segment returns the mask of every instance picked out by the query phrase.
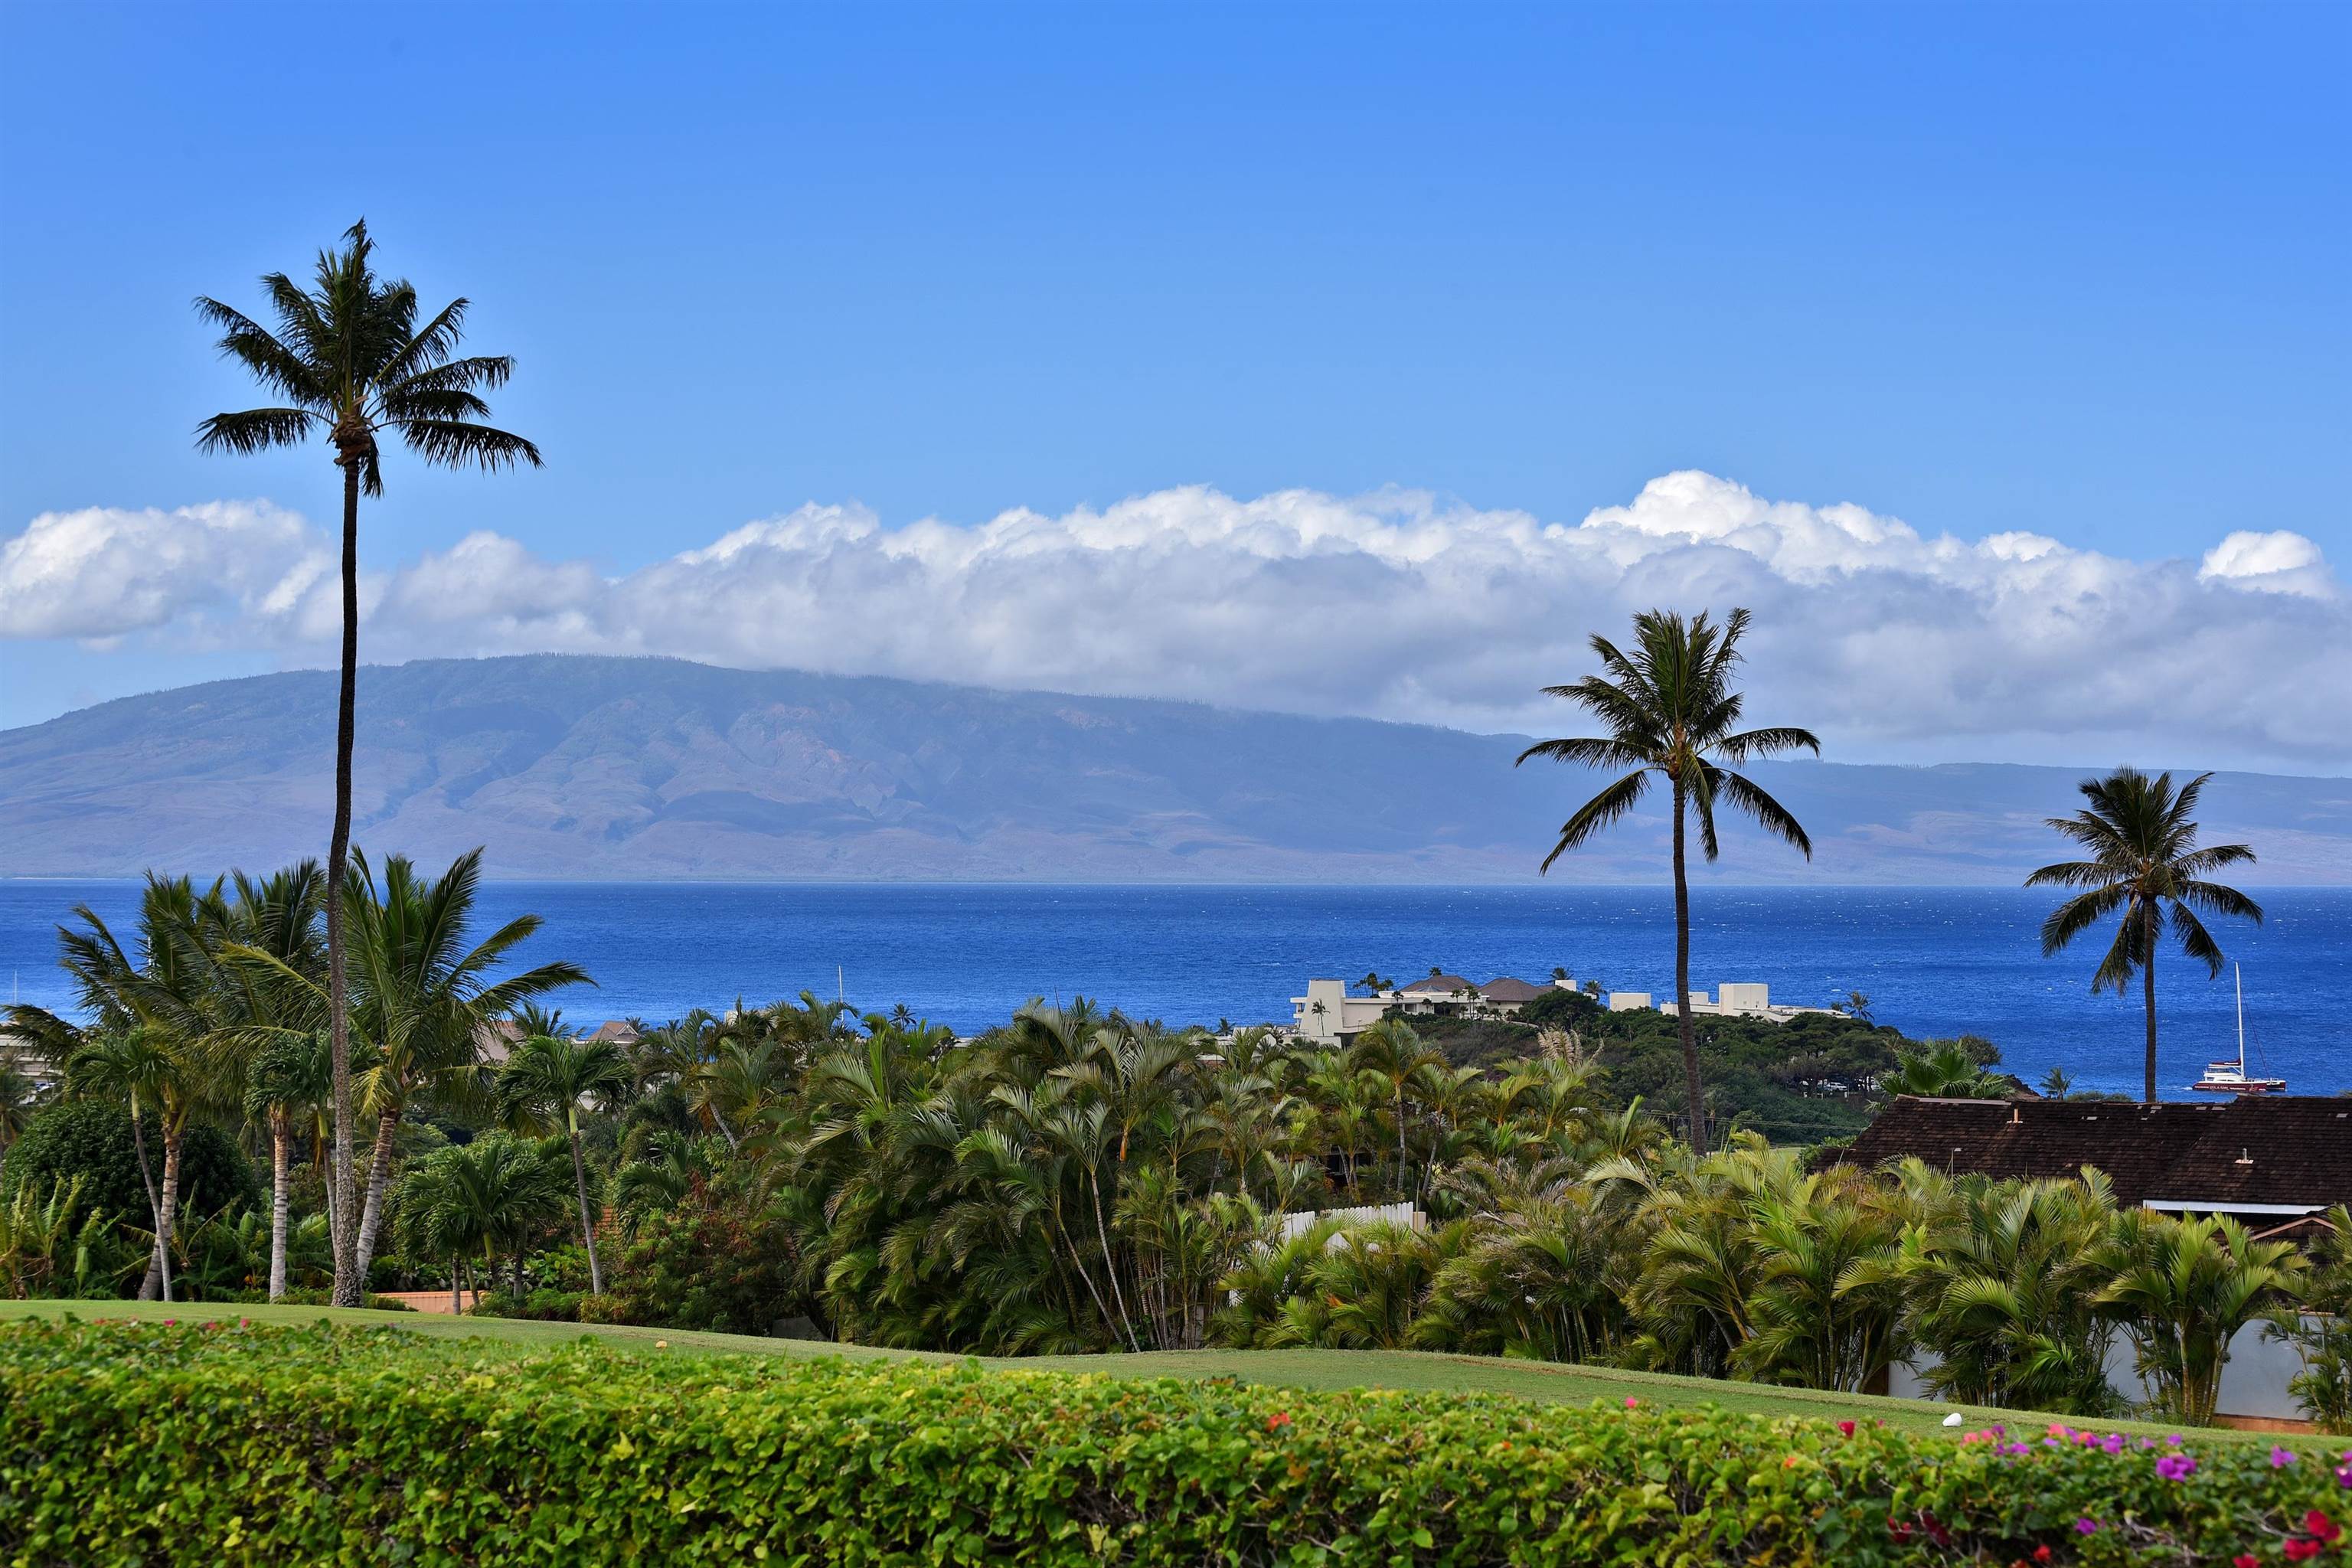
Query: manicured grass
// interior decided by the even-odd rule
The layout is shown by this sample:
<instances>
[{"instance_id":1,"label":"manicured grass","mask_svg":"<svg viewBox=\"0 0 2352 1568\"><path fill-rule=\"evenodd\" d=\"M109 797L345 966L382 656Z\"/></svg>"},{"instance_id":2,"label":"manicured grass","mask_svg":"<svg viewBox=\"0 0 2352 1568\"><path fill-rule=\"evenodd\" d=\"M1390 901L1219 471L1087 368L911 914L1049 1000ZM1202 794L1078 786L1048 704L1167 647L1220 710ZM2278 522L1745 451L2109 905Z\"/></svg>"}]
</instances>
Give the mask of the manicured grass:
<instances>
[{"instance_id":1,"label":"manicured grass","mask_svg":"<svg viewBox=\"0 0 2352 1568\"><path fill-rule=\"evenodd\" d=\"M356 1325L392 1327L466 1347L467 1353L518 1353L592 1335L623 1350L646 1354L735 1353L808 1359L961 1361L1116 1376L1230 1377L1248 1384L1323 1390L1362 1388L1493 1393L1576 1405L1635 1398L1655 1407L1706 1406L1768 1417L1874 1420L1914 1433L1941 1433L1944 1416L1960 1410L1967 1431L2001 1422L2019 1433L2038 1433L2052 1417L2025 1413L1499 1358L1391 1351L1225 1350L992 1360L814 1342L666 1330L313 1307L88 1300L84 1301L0 1301L0 1321L34 1317L175 1319L183 1322L245 1319L260 1323L311 1323L323 1318ZM2205 1440L2284 1442L2293 1447L2322 1447L2327 1441L2210 1429L2198 1433ZM2097 1428L2158 1435L2176 1429L2145 1423L2100 1421Z\"/></svg>"}]
</instances>

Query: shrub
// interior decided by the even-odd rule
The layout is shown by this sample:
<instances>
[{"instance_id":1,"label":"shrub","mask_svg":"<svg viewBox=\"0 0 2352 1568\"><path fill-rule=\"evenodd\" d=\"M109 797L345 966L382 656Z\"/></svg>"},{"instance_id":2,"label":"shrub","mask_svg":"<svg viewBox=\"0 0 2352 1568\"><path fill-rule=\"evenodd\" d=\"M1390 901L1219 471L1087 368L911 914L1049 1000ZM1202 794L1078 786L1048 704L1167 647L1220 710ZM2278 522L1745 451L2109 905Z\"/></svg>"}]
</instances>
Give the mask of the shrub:
<instances>
[{"instance_id":1,"label":"shrub","mask_svg":"<svg viewBox=\"0 0 2352 1568\"><path fill-rule=\"evenodd\" d=\"M613 1314L594 1321L751 1334L763 1334L774 1320L798 1310L787 1238L740 1199L731 1198L709 1207L692 1206L649 1215L617 1264L607 1264L608 1292L599 1308Z\"/></svg>"},{"instance_id":2,"label":"shrub","mask_svg":"<svg viewBox=\"0 0 2352 1568\"><path fill-rule=\"evenodd\" d=\"M2244 1442L2196 1448L2053 1430L2029 1442L1995 1431L1957 1443L1865 1426L1725 1414L1543 1406L1501 1396L1383 1392L1319 1394L1234 1384L990 1371L976 1366L625 1354L590 1341L530 1358L385 1331L94 1327L68 1321L0 1331L0 1546L20 1562L824 1563L1611 1564L2226 1562L2313 1555L2341 1532L2344 1491L2328 1461Z\"/></svg>"},{"instance_id":3,"label":"shrub","mask_svg":"<svg viewBox=\"0 0 2352 1568\"><path fill-rule=\"evenodd\" d=\"M486 1293L471 1309L471 1315L502 1318L562 1321L578 1321L583 1292L541 1288L519 1298L509 1291Z\"/></svg>"},{"instance_id":4,"label":"shrub","mask_svg":"<svg viewBox=\"0 0 2352 1568\"><path fill-rule=\"evenodd\" d=\"M45 1195L58 1178L82 1178L84 1210L104 1213L121 1228L152 1229L152 1221L127 1109L99 1100L61 1100L42 1110L8 1150L0 1175L0 1194L12 1194L26 1182ZM248 1208L259 1207L262 1194L250 1163L231 1137L215 1127L199 1124L190 1129L183 1143L180 1190L183 1214L191 1219L240 1204ZM159 1123L152 1114L143 1119L149 1163L158 1183L162 1178L163 1142Z\"/></svg>"},{"instance_id":5,"label":"shrub","mask_svg":"<svg viewBox=\"0 0 2352 1568\"><path fill-rule=\"evenodd\" d=\"M326 1289L289 1289L277 1304L289 1306L331 1306L331 1291ZM371 1294L365 1297L363 1305L370 1310L397 1311L415 1311L409 1303L393 1296ZM263 1304L268 1302L268 1292L263 1289L250 1289L234 1292L218 1298L221 1301L237 1304Z\"/></svg>"}]
</instances>

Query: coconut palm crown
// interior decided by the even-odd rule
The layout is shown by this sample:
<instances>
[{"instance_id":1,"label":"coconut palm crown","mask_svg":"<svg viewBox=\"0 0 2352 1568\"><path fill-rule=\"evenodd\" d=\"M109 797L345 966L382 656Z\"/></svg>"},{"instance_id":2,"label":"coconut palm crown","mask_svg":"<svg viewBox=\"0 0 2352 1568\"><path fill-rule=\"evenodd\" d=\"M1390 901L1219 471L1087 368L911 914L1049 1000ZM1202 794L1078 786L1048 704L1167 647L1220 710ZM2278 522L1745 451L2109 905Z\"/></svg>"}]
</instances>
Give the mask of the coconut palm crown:
<instances>
[{"instance_id":1,"label":"coconut palm crown","mask_svg":"<svg viewBox=\"0 0 2352 1568\"><path fill-rule=\"evenodd\" d=\"M1676 899L1676 996L1693 1142L1703 1149L1706 1142L1702 1081L1689 1000L1689 925L1685 850L1685 807L1697 820L1702 852L1710 863L1719 858L1716 808L1727 805L1811 858L1810 838L1791 814L1761 787L1735 770L1748 760L1806 750L1819 754L1820 742L1810 731L1788 727L1739 730L1745 700L1732 686L1750 615L1736 608L1719 626L1705 611L1686 619L1680 613L1653 610L1636 616L1634 643L1624 650L1597 633L1589 639L1605 672L1544 691L1588 709L1608 731L1599 736L1545 740L1523 751L1517 763L1538 757L1593 767L1630 770L1571 814L1539 868L1547 872L1555 861L1632 811L1663 777L1672 795L1672 857Z\"/></svg>"},{"instance_id":2,"label":"coconut palm crown","mask_svg":"<svg viewBox=\"0 0 2352 1568\"><path fill-rule=\"evenodd\" d=\"M419 327L416 290L405 281L380 279L372 268L373 245L362 219L346 231L344 247L319 254L313 288L307 292L283 273L266 274L259 282L278 325L274 331L216 299L198 297L198 315L222 331L218 349L280 398L278 404L212 416L197 426L199 450L246 455L325 437L342 472L341 632L334 812L325 883L338 894L344 883L350 832L358 626L358 498L383 493L378 436L394 434L427 464L489 470L542 461L536 447L524 437L483 424L490 410L479 394L505 385L514 368L509 356L457 356L468 300L457 298ZM327 931L335 1151L331 1172L336 1305L357 1306L363 1291L352 1195L352 1129L344 958L340 899L328 899Z\"/></svg>"},{"instance_id":3,"label":"coconut palm crown","mask_svg":"<svg viewBox=\"0 0 2352 1568\"><path fill-rule=\"evenodd\" d=\"M2192 819L2209 772L2175 789L2169 772L2153 777L2127 766L2078 786L2088 805L2071 817L2048 818L2048 826L2083 847L2091 858L2046 866L2031 873L2024 885L2084 889L2053 911L2041 929L2043 955L2055 956L2103 918L2121 911L2116 934L2093 977L2093 991L2110 988L2122 994L2136 971L2143 980L2145 1025L2144 1100L2156 1101L2158 1031L2155 981L2156 955L2166 920L2182 950L2217 976L2226 962L2219 945L2199 918L2199 912L2263 920L2257 902L2233 889L2204 879L2229 865L2254 862L2254 850L2242 843L2198 847L2199 825Z\"/></svg>"}]
</instances>

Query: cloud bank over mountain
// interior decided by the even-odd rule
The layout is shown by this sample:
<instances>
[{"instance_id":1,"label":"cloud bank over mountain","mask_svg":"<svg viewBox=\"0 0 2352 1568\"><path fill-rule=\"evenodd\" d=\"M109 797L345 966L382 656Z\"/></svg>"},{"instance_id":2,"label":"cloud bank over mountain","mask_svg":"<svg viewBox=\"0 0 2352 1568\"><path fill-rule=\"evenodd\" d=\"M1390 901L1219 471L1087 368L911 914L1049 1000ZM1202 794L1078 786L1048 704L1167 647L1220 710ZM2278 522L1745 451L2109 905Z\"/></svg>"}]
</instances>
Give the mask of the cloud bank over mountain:
<instances>
[{"instance_id":1,"label":"cloud bank over mountain","mask_svg":"<svg viewBox=\"0 0 2352 1568\"><path fill-rule=\"evenodd\" d=\"M2317 542L2289 529L2231 531L2198 560L2126 560L2026 532L1932 536L1859 505L1770 500L1715 475L1681 470L1569 524L1395 489L1357 498L1292 489L1245 500L1189 486L1053 517L1019 509L971 526L929 519L894 529L858 506L811 504L618 575L486 531L363 581L367 658L551 651L664 654L737 667L793 668L1096 694L1198 699L1240 707L1549 732L1576 721L1535 690L1591 668L1585 638L1650 605L1753 609L1751 719L1810 724L1849 759L2097 762L2136 757L2332 772L2352 762L2352 603ZM321 529L268 502L220 501L171 511L99 509L45 514L0 546L0 637L142 640L156 647L266 649L288 667L328 662L335 622L331 540Z\"/></svg>"}]
</instances>

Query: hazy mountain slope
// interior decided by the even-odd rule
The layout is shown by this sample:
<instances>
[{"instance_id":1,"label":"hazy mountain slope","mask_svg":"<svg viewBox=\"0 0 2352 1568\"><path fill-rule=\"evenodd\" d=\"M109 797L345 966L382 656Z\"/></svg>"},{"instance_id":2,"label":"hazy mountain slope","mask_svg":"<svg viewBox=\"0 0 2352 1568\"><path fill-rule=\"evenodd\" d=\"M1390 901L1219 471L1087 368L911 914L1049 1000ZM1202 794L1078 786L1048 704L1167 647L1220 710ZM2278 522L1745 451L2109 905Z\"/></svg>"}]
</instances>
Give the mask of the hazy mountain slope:
<instances>
[{"instance_id":1,"label":"hazy mountain slope","mask_svg":"<svg viewBox=\"0 0 2352 1568\"><path fill-rule=\"evenodd\" d=\"M356 838L364 847L439 858L479 843L499 872L541 877L1292 880L1494 880L1530 877L1559 821L1593 785L1577 770L1510 767L1520 740L1379 722L1236 712L1172 702L1001 692L870 679L726 670L670 660L549 657L427 662L362 670ZM323 848L329 817L333 677L300 672L219 682L111 702L0 735L0 874L62 876L264 866ZM2072 771L1985 765L1916 769L1796 763L1757 770L1813 831L1816 862L1739 836L1727 842L1723 875L1738 880L2007 881L2057 848L2040 819L2071 805ZM2210 788L2208 821L2258 843L2269 881L2352 881L2352 781L2224 774ZM1663 820L1636 823L1555 871L1581 879L1650 879L1662 862Z\"/></svg>"}]
</instances>

